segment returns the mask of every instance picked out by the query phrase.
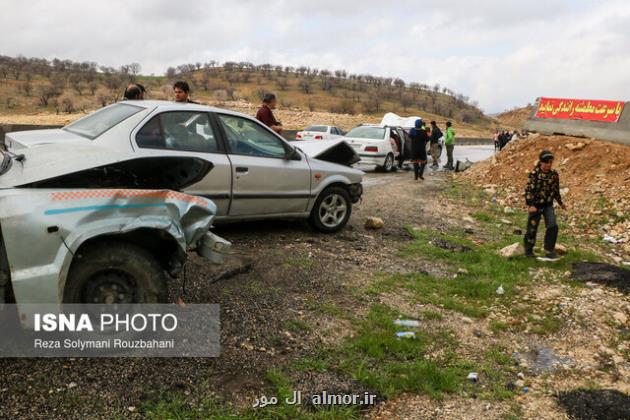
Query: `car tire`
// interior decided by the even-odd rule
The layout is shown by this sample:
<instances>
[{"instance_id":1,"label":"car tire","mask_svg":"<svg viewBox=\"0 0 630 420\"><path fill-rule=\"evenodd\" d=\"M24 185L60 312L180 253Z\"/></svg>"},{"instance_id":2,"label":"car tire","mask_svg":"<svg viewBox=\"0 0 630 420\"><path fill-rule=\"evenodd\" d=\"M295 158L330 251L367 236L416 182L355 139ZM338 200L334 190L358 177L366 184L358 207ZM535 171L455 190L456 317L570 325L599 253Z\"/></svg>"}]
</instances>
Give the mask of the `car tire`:
<instances>
[{"instance_id":1,"label":"car tire","mask_svg":"<svg viewBox=\"0 0 630 420\"><path fill-rule=\"evenodd\" d=\"M384 162L382 166L379 167L380 170L384 172L389 172L394 170L394 158L393 154L389 153L386 157Z\"/></svg>"},{"instance_id":2,"label":"car tire","mask_svg":"<svg viewBox=\"0 0 630 420\"><path fill-rule=\"evenodd\" d=\"M352 202L348 191L342 187L329 187L320 193L316 200L311 212L309 219L310 224L317 230L324 233L333 233L338 231L346 225L350 217L352 210Z\"/></svg>"},{"instance_id":3,"label":"car tire","mask_svg":"<svg viewBox=\"0 0 630 420\"><path fill-rule=\"evenodd\" d=\"M97 303L101 304L120 303L166 303L168 299L168 275L158 261L146 250L139 246L121 241L110 241L91 244L76 254L72 263L64 290L64 303Z\"/></svg>"}]
</instances>

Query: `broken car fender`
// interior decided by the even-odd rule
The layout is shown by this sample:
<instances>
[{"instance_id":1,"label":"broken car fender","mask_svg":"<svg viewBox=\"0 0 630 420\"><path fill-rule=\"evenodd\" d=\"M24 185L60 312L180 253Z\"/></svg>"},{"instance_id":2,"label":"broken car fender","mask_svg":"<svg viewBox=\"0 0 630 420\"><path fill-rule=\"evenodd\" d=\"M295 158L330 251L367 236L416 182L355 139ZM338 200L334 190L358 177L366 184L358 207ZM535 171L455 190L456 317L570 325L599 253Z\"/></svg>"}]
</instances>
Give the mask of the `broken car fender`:
<instances>
[{"instance_id":1,"label":"broken car fender","mask_svg":"<svg viewBox=\"0 0 630 420\"><path fill-rule=\"evenodd\" d=\"M0 223L10 269L11 281L17 303L60 303L67 275L74 255L86 241L105 235L121 235L141 229L155 230L168 233L177 243L182 253L191 248L196 248L198 243L206 234L216 213L216 207L210 200L168 190L82 189L41 189L28 188L0 190Z\"/></svg>"}]
</instances>

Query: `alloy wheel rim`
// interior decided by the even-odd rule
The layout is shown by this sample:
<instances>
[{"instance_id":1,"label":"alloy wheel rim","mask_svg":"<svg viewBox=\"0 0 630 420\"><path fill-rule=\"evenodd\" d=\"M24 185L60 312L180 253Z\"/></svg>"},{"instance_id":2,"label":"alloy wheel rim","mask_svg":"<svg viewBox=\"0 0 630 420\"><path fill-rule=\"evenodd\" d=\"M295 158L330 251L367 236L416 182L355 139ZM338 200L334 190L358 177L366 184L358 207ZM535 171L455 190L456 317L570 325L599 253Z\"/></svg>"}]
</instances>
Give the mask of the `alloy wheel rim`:
<instances>
[{"instance_id":1,"label":"alloy wheel rim","mask_svg":"<svg viewBox=\"0 0 630 420\"><path fill-rule=\"evenodd\" d=\"M319 208L319 217L322 224L329 228L333 228L339 225L344 219L347 213L347 204L341 195L337 194L331 194L322 201Z\"/></svg>"},{"instance_id":2,"label":"alloy wheel rim","mask_svg":"<svg viewBox=\"0 0 630 420\"><path fill-rule=\"evenodd\" d=\"M384 166L386 170L391 170L391 169L393 165L393 160L391 155L388 155L386 158L385 164Z\"/></svg>"}]
</instances>

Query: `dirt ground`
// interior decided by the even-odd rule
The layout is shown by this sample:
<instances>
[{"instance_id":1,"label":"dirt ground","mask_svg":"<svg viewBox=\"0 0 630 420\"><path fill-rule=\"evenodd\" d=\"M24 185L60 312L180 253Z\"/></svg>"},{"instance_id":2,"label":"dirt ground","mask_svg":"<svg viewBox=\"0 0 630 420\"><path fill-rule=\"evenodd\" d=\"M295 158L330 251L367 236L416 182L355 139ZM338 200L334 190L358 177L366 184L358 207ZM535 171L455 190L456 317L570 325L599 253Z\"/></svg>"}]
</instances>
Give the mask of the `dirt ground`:
<instances>
[{"instance_id":1,"label":"dirt ground","mask_svg":"<svg viewBox=\"0 0 630 420\"><path fill-rule=\"evenodd\" d=\"M524 288L515 295L513 305L552 309L563 319L563 327L542 337L530 331L496 331L491 328L493 322L519 323L519 316L505 310L505 306L490 307L488 317L473 320L460 313L437 306L414 303L398 293L365 294L361 291L382 274L413 273L444 274L445 268L438 263L401 257L399 250L413 240L408 227L443 232L455 227L472 231L474 240L483 241L486 234L482 223L470 217L476 211L443 195L451 180L443 172L425 175L426 181L413 181L410 171L387 174L368 173L363 201L356 205L348 227L334 236L315 233L303 222L261 222L219 227L216 232L233 243L234 253L228 265L241 273L212 283L228 268L213 268L193 255L186 271L186 303L220 303L222 325L221 356L214 359L0 359L0 418L82 418L143 417L142 405L177 393L193 402L214 395L229 402L235 408L251 406L254 397L270 386L264 372L315 354L323 347L339 345L354 334L350 319L363 317L372 304L383 303L413 317L430 308L441 316L430 324L432 329L454 329L461 354L474 359L492 344L504 347L506 355L518 355L515 369L524 372L523 380L529 392L518 391L512 399L494 401L456 393L437 400L421 394L400 394L361 414L375 419L452 419L505 418L517 412L516 418L569 418L566 410L559 404L556 393L584 387L613 388L628 395L630 380L628 341L618 340L619 328L628 328L630 298L618 291L598 286L578 288L567 283L565 273L554 273L542 266L530 272L533 278L546 278L545 286ZM305 387L321 389L358 387L351 379L334 373L322 374L295 372L292 379ZM533 371L539 356L549 354L563 362L539 373ZM381 230L366 230L363 225L367 216L381 217L386 223ZM289 328L300 323L311 325L308 329Z\"/></svg>"},{"instance_id":2,"label":"dirt ground","mask_svg":"<svg viewBox=\"0 0 630 420\"><path fill-rule=\"evenodd\" d=\"M513 129L522 130L525 123L528 120L532 113L534 108L533 106L528 106L519 108L503 112L495 116L496 120L500 123L500 129Z\"/></svg>"}]
</instances>

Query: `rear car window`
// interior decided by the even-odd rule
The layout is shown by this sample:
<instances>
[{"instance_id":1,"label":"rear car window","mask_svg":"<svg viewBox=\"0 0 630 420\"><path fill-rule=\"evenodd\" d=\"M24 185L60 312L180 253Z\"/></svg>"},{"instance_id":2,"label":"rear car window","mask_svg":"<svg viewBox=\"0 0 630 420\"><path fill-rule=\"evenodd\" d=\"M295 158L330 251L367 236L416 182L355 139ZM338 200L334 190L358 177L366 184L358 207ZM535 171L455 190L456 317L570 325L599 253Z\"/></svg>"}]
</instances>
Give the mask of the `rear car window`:
<instances>
[{"instance_id":1,"label":"rear car window","mask_svg":"<svg viewBox=\"0 0 630 420\"><path fill-rule=\"evenodd\" d=\"M363 126L359 126L361 127L356 127L346 134L347 137L359 138L370 139L385 139L385 128L377 127Z\"/></svg>"},{"instance_id":2,"label":"rear car window","mask_svg":"<svg viewBox=\"0 0 630 420\"><path fill-rule=\"evenodd\" d=\"M309 126L303 131L320 132L326 132L327 130L327 126Z\"/></svg>"},{"instance_id":3,"label":"rear car window","mask_svg":"<svg viewBox=\"0 0 630 420\"><path fill-rule=\"evenodd\" d=\"M104 108L74 122L64 127L63 130L94 140L108 130L135 114L143 110L144 108L123 103Z\"/></svg>"},{"instance_id":4,"label":"rear car window","mask_svg":"<svg viewBox=\"0 0 630 420\"><path fill-rule=\"evenodd\" d=\"M156 115L137 132L136 139L138 146L144 148L167 149L186 151L193 151L209 153L215 153L219 151L219 146L207 112L181 111L170 111Z\"/></svg>"}]
</instances>

